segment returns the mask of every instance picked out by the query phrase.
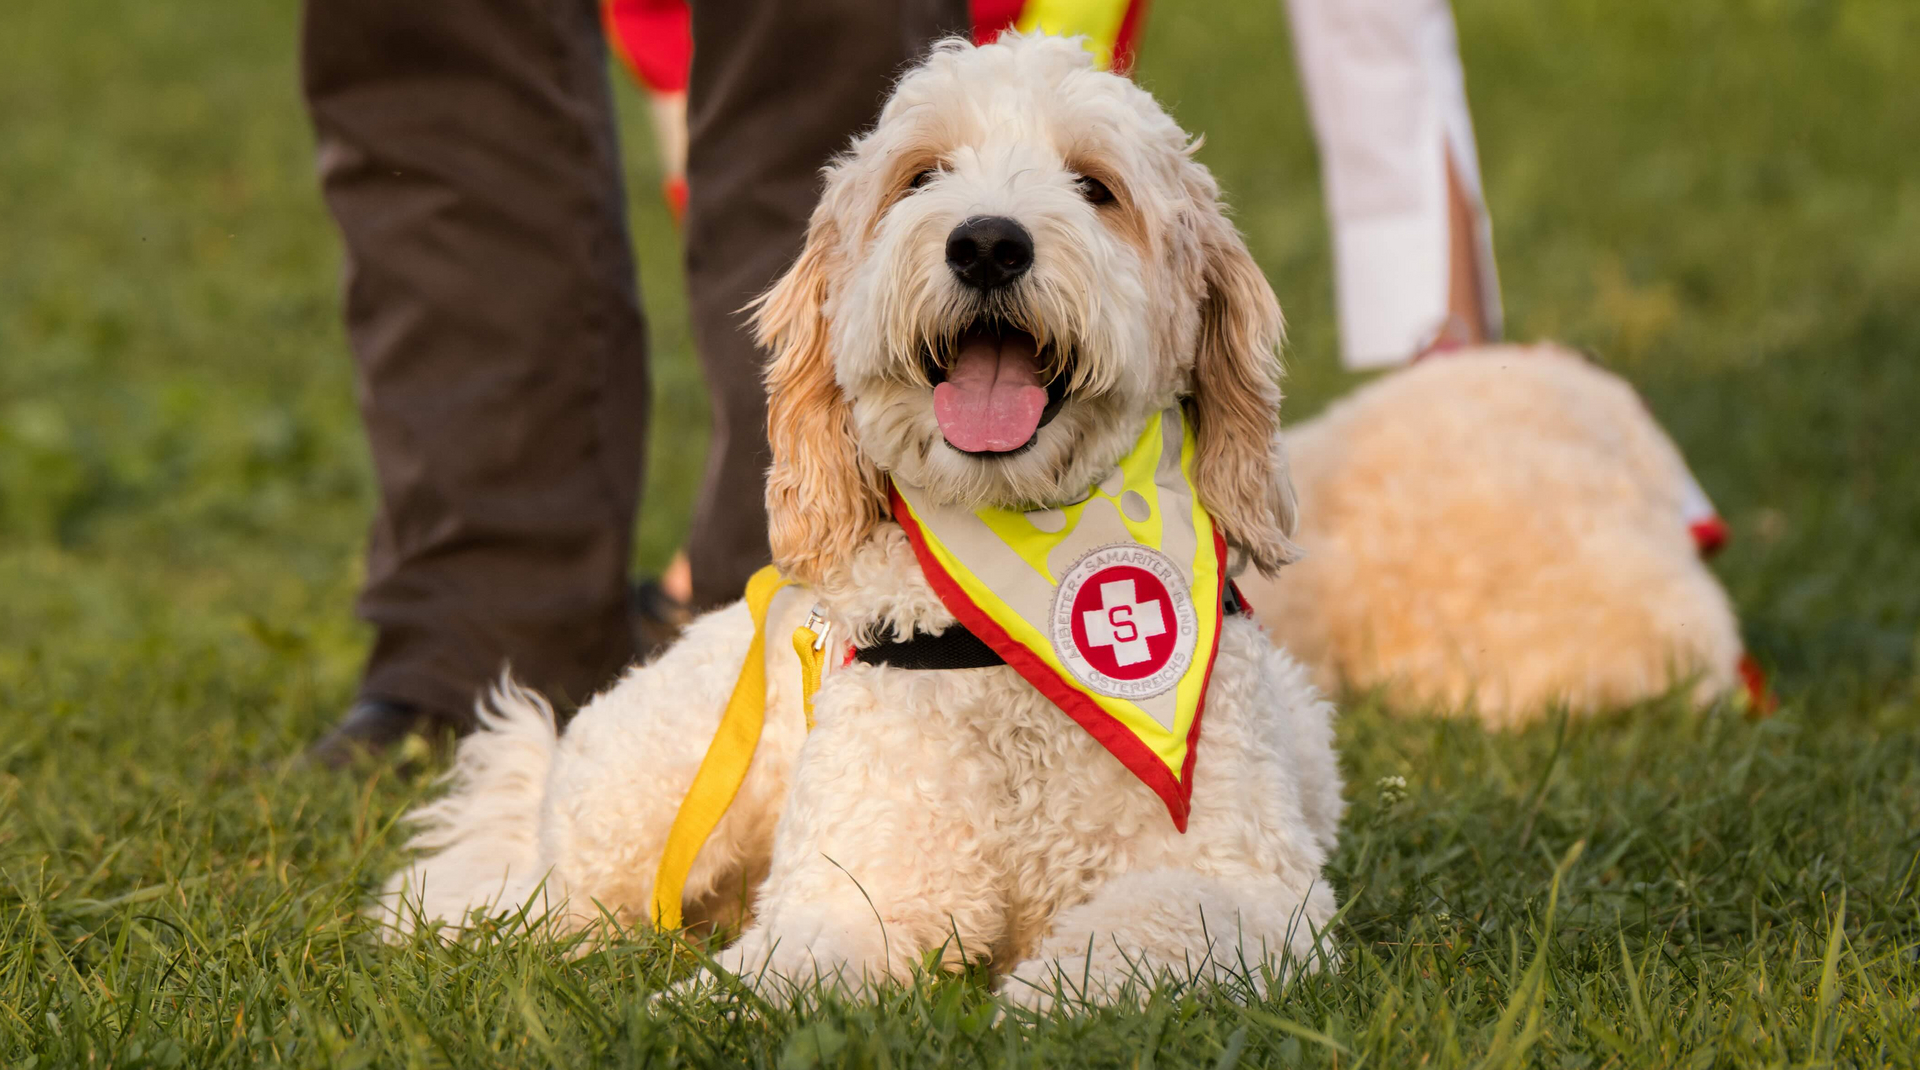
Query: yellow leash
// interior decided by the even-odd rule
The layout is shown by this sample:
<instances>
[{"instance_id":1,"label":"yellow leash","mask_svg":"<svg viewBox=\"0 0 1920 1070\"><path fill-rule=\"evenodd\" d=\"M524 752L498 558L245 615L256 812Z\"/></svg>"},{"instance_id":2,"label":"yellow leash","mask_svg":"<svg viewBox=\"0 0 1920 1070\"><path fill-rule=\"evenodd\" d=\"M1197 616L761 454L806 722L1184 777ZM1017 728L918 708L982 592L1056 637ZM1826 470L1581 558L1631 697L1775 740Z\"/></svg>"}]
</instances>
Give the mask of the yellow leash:
<instances>
[{"instance_id":1,"label":"yellow leash","mask_svg":"<svg viewBox=\"0 0 1920 1070\"><path fill-rule=\"evenodd\" d=\"M810 613L807 623L796 629L793 638L793 645L802 667L802 698L806 727L810 733L814 726L814 698L823 677L827 638L830 626L817 608Z\"/></svg>"},{"instance_id":2,"label":"yellow leash","mask_svg":"<svg viewBox=\"0 0 1920 1070\"><path fill-rule=\"evenodd\" d=\"M654 925L665 930L681 929L684 887L693 862L735 797L745 777L764 726L767 685L765 636L767 616L774 596L788 582L770 565L754 574L747 585L745 600L754 628L751 644L715 736L675 817L655 880L652 907ZM823 673L828 626L817 610L794 635L794 647L802 666L803 702L808 730L813 728L813 699Z\"/></svg>"}]
</instances>

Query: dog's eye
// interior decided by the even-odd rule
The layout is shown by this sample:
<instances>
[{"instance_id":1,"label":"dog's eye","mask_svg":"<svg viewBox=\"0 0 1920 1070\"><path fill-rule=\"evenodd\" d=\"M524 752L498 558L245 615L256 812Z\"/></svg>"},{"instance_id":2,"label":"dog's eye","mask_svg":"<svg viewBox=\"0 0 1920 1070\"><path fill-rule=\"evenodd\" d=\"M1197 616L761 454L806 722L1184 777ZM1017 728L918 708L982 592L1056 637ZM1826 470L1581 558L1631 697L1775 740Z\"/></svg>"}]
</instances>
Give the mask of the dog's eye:
<instances>
[{"instance_id":1,"label":"dog's eye","mask_svg":"<svg viewBox=\"0 0 1920 1070\"><path fill-rule=\"evenodd\" d=\"M923 187L938 175L938 168L927 168L915 174L909 184L909 188L918 189Z\"/></svg>"},{"instance_id":2,"label":"dog's eye","mask_svg":"<svg viewBox=\"0 0 1920 1070\"><path fill-rule=\"evenodd\" d=\"M1114 201L1114 196L1109 188L1100 180L1091 176L1082 176L1077 180L1077 185L1084 199L1091 204L1098 205L1108 204Z\"/></svg>"}]
</instances>

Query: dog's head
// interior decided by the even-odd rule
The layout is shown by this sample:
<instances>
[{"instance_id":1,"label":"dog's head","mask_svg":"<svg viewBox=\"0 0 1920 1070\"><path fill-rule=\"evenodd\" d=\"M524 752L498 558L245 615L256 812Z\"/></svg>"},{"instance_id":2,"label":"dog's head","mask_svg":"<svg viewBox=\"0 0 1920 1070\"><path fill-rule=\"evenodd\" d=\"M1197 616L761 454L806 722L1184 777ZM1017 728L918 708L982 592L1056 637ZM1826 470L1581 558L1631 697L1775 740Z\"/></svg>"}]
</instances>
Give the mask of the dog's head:
<instances>
[{"instance_id":1,"label":"dog's head","mask_svg":"<svg viewBox=\"0 0 1920 1070\"><path fill-rule=\"evenodd\" d=\"M1230 544L1266 573L1292 558L1293 496L1278 443L1280 307L1222 209L1214 179L1191 155L1195 145L1146 92L1124 78L1095 70L1076 42L1046 37L1013 37L981 48L949 40L901 81L874 128L832 165L800 259L758 303L758 329L775 356L768 372L771 467L767 493L774 558L789 575L816 584L886 516L888 471L949 504L1024 507L1078 501L1125 455L1155 411L1184 402L1197 434L1196 489Z\"/></svg>"}]
</instances>

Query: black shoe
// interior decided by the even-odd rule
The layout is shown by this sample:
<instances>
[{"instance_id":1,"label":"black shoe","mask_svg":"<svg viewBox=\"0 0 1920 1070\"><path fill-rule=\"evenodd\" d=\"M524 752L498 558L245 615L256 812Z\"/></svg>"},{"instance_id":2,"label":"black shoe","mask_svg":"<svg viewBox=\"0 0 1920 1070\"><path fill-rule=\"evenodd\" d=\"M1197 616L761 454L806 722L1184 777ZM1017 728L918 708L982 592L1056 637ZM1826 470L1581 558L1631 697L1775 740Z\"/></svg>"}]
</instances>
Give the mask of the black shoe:
<instances>
[{"instance_id":1,"label":"black shoe","mask_svg":"<svg viewBox=\"0 0 1920 1070\"><path fill-rule=\"evenodd\" d=\"M631 618L636 650L641 661L649 660L672 643L691 620L692 615L687 605L674 598L655 580L645 580L633 585L631 592Z\"/></svg>"},{"instance_id":2,"label":"black shoe","mask_svg":"<svg viewBox=\"0 0 1920 1070\"><path fill-rule=\"evenodd\" d=\"M306 752L307 762L335 770L343 770L382 755L411 736L421 735L438 744L451 730L443 720L409 704L370 698L356 700L339 724Z\"/></svg>"}]
</instances>

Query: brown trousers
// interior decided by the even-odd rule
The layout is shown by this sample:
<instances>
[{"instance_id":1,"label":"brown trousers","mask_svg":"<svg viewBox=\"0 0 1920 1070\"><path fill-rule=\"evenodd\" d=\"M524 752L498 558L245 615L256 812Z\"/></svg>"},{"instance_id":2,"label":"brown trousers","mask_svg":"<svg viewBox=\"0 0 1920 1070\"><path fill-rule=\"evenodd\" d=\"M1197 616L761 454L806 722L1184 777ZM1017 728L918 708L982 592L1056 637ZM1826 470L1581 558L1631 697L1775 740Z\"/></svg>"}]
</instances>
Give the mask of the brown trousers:
<instances>
[{"instance_id":1,"label":"brown trousers","mask_svg":"<svg viewBox=\"0 0 1920 1070\"><path fill-rule=\"evenodd\" d=\"M637 301L599 14L593 0L306 0L303 85L316 132L322 192L345 240L345 313L380 493L358 612L377 630L361 694L411 704L462 724L477 692L505 666L561 703L583 701L634 656L626 573L643 466L649 396L646 332ZM965 30L965 0L695 0L686 261L696 340L713 400L715 439L689 542L697 601L706 607L737 597L747 576L768 559L762 486L767 457L762 360L737 311L797 255L823 163L873 119L895 75L941 33Z\"/></svg>"}]
</instances>

